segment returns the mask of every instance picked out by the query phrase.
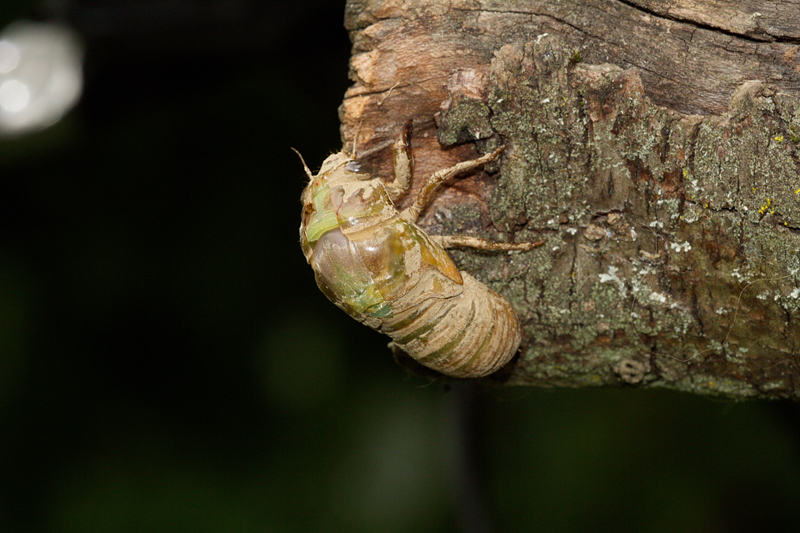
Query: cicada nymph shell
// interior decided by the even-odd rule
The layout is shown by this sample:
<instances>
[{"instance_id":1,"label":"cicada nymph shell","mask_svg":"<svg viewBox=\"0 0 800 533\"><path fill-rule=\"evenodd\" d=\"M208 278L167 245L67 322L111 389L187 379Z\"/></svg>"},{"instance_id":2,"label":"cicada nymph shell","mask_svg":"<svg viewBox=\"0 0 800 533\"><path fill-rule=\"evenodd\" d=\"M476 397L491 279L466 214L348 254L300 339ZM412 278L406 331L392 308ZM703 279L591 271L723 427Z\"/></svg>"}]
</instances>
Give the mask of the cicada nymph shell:
<instances>
[{"instance_id":1,"label":"cicada nymph shell","mask_svg":"<svg viewBox=\"0 0 800 533\"><path fill-rule=\"evenodd\" d=\"M501 154L502 148L475 160L466 161L434 174L411 206L400 213L393 203L410 189L411 168L406 129L395 145L395 180L388 184L374 175L368 165L343 152L329 156L315 176L305 167L310 180L302 195L301 247L314 272L318 286L331 301L355 319L389 336L399 348L427 367L454 377L479 377L491 374L506 364L516 353L522 336L517 315L507 300L465 272L459 271L445 250L444 246L466 246L494 250L527 250L543 242L515 244L493 243L474 238L454 236L431 236L416 225L416 219L440 184L458 174L489 162Z\"/></svg>"}]
</instances>

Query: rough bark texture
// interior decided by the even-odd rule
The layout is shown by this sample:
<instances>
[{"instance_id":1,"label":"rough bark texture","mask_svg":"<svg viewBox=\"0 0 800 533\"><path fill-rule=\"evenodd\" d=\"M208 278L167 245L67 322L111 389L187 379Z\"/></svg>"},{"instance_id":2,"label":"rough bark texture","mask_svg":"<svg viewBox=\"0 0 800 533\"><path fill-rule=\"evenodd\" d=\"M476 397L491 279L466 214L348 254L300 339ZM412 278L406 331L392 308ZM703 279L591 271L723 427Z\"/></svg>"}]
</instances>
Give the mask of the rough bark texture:
<instances>
[{"instance_id":1,"label":"rough bark texture","mask_svg":"<svg viewBox=\"0 0 800 533\"><path fill-rule=\"evenodd\" d=\"M415 189L434 171L505 143L502 162L445 190L420 221L432 234L467 233L498 240L547 240L547 245L527 253L495 254L453 252L456 263L509 298L524 325L522 354L494 378L505 383L550 386L621 385L668 388L738 397L800 397L800 61L800 2L653 0L560 2L527 0L349 0L345 20L352 39L351 86L341 108L343 138L349 150L358 130L357 152L369 157L387 178L391 175L390 144L408 120L414 123Z\"/></svg>"}]
</instances>

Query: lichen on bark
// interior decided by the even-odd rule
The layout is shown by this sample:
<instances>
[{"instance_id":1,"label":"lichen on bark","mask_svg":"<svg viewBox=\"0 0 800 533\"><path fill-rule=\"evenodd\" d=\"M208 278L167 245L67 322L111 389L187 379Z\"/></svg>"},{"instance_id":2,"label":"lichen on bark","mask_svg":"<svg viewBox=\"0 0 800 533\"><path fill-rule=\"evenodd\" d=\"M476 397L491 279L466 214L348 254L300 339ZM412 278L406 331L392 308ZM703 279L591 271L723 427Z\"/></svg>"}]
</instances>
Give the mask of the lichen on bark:
<instances>
[{"instance_id":1,"label":"lichen on bark","mask_svg":"<svg viewBox=\"0 0 800 533\"><path fill-rule=\"evenodd\" d=\"M798 127L797 102L758 83L747 83L735 94L729 114L716 117L684 115L653 104L645 95L637 71L610 65L583 65L558 39L545 36L535 42L508 44L495 53L486 102L453 94L438 121L440 142L444 145L487 139L487 125L507 144L502 173L487 205L493 226L518 238L546 235L548 246L531 254L520 285L504 294L517 300L528 341L517 367L501 378L510 383L572 385L632 383L738 396L796 396L791 374L769 371L769 366L796 365L800 336L797 318L800 271L800 209L797 147L791 136ZM480 266L460 257L464 268L486 272L486 282L498 277L492 259L480 258ZM640 369L636 379L630 378L629 368Z\"/></svg>"},{"instance_id":2,"label":"lichen on bark","mask_svg":"<svg viewBox=\"0 0 800 533\"><path fill-rule=\"evenodd\" d=\"M726 34L646 12L632 3L575 3L490 1L349 0L347 22L354 45L351 76L354 82L341 108L343 139L347 147L361 131L357 144L384 176L391 172L390 145L406 121L414 121L415 192L430 173L504 144L504 155L485 170L446 188L420 220L431 233L467 233L498 240L546 240L545 246L523 253L499 254L453 251L457 264L509 298L525 327L520 357L495 377L496 382L550 386L608 385L669 388L737 397L800 397L800 171L800 101L796 94L795 43L762 43L737 37L735 26Z\"/></svg>"}]
</instances>

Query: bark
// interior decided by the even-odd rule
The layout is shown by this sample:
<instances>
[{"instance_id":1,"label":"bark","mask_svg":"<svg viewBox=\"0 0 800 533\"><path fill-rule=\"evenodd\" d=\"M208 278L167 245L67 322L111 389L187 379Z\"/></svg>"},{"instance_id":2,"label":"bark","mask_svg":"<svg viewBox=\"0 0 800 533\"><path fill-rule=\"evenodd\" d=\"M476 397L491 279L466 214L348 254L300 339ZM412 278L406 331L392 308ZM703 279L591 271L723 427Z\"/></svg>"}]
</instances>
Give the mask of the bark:
<instances>
[{"instance_id":1,"label":"bark","mask_svg":"<svg viewBox=\"0 0 800 533\"><path fill-rule=\"evenodd\" d=\"M522 254L451 253L457 264L510 299L524 327L521 355L493 379L507 384L547 386L617 385L668 388L743 398L800 398L800 55L800 2L653 0L559 2L531 0L349 0L345 24L352 38L351 79L341 110L343 142L350 151L357 130L357 155L367 156L386 178L391 177L391 143L408 120L414 121L412 144L416 161L414 191L434 171L504 144L507 148L500 163L447 188L422 217L420 225L435 234L466 233L497 240L529 241L546 238L546 246Z\"/></svg>"}]
</instances>

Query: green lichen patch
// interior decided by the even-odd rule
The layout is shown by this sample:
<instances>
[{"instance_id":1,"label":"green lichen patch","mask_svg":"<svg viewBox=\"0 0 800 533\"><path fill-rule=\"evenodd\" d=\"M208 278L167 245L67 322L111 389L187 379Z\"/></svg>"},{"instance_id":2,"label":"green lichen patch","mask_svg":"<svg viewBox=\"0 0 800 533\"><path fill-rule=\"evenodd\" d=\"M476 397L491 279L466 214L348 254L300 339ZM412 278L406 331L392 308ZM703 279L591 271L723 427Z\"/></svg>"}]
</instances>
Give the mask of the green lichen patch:
<instances>
[{"instance_id":1,"label":"green lichen patch","mask_svg":"<svg viewBox=\"0 0 800 533\"><path fill-rule=\"evenodd\" d=\"M490 123L490 109L481 99L469 98L459 96L448 106L447 110L438 116L438 135L440 143L444 146L449 146L482 139L490 137L494 133Z\"/></svg>"},{"instance_id":2,"label":"green lichen patch","mask_svg":"<svg viewBox=\"0 0 800 533\"><path fill-rule=\"evenodd\" d=\"M491 225L507 234L546 235L547 245L510 262L507 257L460 259L467 270L476 269L484 279L509 292L520 312L527 346L510 382L531 382L665 386L698 392L736 396L800 396L780 374L786 362L800 358L800 200L800 105L797 98L775 93L760 83L747 83L733 96L730 112L723 116L690 116L657 106L647 98L636 70L576 62L571 49L564 49L556 38L543 37L532 43L506 45L496 52L491 71L492 84L485 103L456 98L442 114L440 136L443 142L455 143L497 135L506 146L500 176L486 208ZM647 379L633 379L626 361L648 360Z\"/></svg>"},{"instance_id":3,"label":"green lichen patch","mask_svg":"<svg viewBox=\"0 0 800 533\"><path fill-rule=\"evenodd\" d=\"M762 85L748 84L734 99L734 106L730 116L709 118L700 126L694 149L695 157L691 176L688 182L687 193L691 199L707 209L733 209L751 222L757 223L768 214L780 217L780 223L788 227L800 227L800 200L794 193L800 181L800 165L796 144L790 141L797 119L797 104L784 96L778 97L769 96Z\"/></svg>"}]
</instances>

